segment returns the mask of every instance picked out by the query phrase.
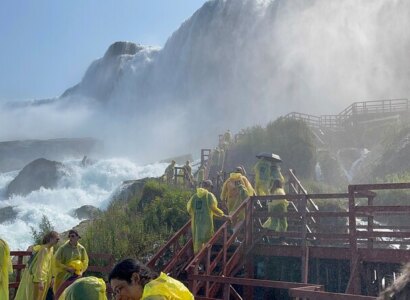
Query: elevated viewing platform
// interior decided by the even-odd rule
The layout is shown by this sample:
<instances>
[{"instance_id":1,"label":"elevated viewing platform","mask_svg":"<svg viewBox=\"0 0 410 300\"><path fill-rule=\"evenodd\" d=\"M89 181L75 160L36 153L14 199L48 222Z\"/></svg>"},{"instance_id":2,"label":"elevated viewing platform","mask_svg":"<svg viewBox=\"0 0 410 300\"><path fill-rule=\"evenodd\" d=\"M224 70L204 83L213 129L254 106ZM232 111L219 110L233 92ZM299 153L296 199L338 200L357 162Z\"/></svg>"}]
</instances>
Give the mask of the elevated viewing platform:
<instances>
[{"instance_id":1,"label":"elevated viewing platform","mask_svg":"<svg viewBox=\"0 0 410 300\"><path fill-rule=\"evenodd\" d=\"M378 206L374 204L377 197L387 191L402 190L410 190L410 183L359 185L350 185L346 193L320 194L308 194L290 169L287 195L254 196L245 200L232 215L233 223L224 222L200 252L194 255L192 251L192 242L189 222L151 259L148 265L158 271L168 272L186 283L197 299L345 299L373 299L398 276L401 263L410 261L410 232L408 227L384 225L376 221L379 216L410 215L410 206ZM264 228L260 225L269 217L284 217L288 217L289 227L287 232L277 232ZM288 212L283 214L268 213L266 206L269 201L274 201L287 199L290 203ZM341 202L342 209L321 211L314 201ZM280 237L286 237L286 244L278 243ZM239 217L243 212L246 216L242 221Z\"/></svg>"},{"instance_id":2,"label":"elevated viewing platform","mask_svg":"<svg viewBox=\"0 0 410 300\"><path fill-rule=\"evenodd\" d=\"M324 115L318 116L295 112L291 112L283 117L286 118L301 120L311 127L316 128L324 128L338 130L344 130L350 126L355 126L359 124L365 124L370 122L374 122L390 120L408 114L410 110L408 99L387 99L385 100L381 100L358 102L353 103L337 115Z\"/></svg>"}]
</instances>

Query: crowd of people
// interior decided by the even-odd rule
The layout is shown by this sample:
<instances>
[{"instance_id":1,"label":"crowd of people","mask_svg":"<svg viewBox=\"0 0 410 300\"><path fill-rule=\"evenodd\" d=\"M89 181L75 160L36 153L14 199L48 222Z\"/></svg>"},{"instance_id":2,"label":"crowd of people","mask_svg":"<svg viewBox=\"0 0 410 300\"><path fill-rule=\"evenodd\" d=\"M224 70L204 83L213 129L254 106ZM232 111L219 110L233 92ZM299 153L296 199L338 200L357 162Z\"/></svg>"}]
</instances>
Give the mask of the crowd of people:
<instances>
[{"instance_id":1,"label":"crowd of people","mask_svg":"<svg viewBox=\"0 0 410 300\"><path fill-rule=\"evenodd\" d=\"M245 218L245 211L243 210L233 218L234 213L245 199L251 196L258 195L286 195L283 188L284 178L281 173L279 163L281 162L280 157L274 154L263 153L257 156L258 160L254 167L255 177L255 190L247 177L245 168L241 166L236 167L234 171L230 173L227 179L223 182L219 202L216 197L212 192L213 185L211 180L205 180L197 189L188 202L187 209L191 217L191 223L194 248L194 253L198 253L204 245L212 236L214 232L214 217L231 221L234 232L237 224ZM285 199L279 200L272 200L268 202L268 212L273 214L261 226L265 228L277 232L286 232L288 226L286 217L276 217L280 213L286 213L289 202ZM282 244L286 244L284 237L280 236L277 240L270 239L269 242Z\"/></svg>"},{"instance_id":2,"label":"crowd of people","mask_svg":"<svg viewBox=\"0 0 410 300\"><path fill-rule=\"evenodd\" d=\"M107 300L107 288L103 279L92 276L82 276L88 267L89 259L85 247L79 243L81 236L75 229L68 230L68 239L54 252L55 247L61 238L55 230L45 234L40 244L29 247L31 254L23 271L22 277L14 299L19 300L46 300L50 299L59 300ZM187 211L191 218L191 225L194 255L198 253L214 234L214 217L230 221L235 231L235 225L245 218L244 210L233 218L234 213L245 199L251 196L279 195L286 196L284 188L284 179L280 169L280 157L271 153L260 153L254 167L255 181L254 188L250 182L243 166L237 166L225 181L222 186L219 203L213 192L213 184L211 180L204 180L204 165L200 166L197 173L200 177L200 184L187 203ZM191 300L195 298L184 284L164 273L156 273L137 260L131 259L124 259L115 265L108 277L115 300L151 300L170 299ZM288 226L286 216L278 217L278 214L286 213L289 202L285 198L276 200L270 200L267 205L268 212L272 214L265 222L261 223L262 227L277 232L286 232ZM0 299L9 300L9 277L13 270L9 247L4 239L0 239ZM176 162L172 161L165 171L164 180L170 184L174 179ZM189 161L182 167L184 179L193 182L191 165ZM381 295L385 299L397 299L388 297L397 292L392 288ZM408 292L400 284L401 296ZM276 242L286 244L283 237L279 237ZM410 272L408 266L405 280Z\"/></svg>"},{"instance_id":3,"label":"crowd of people","mask_svg":"<svg viewBox=\"0 0 410 300\"><path fill-rule=\"evenodd\" d=\"M60 239L59 234L54 231L45 234L40 245L35 245L28 248L31 254L26 264L14 300L44 300L48 299L61 300L107 300L107 288L104 279L93 276L82 276L88 267L89 260L86 249L78 242L81 237L76 230L72 229L68 234L68 240L61 245L54 254L54 248ZM109 274L108 278L115 300L139 300L170 299L191 300L195 298L185 285L163 273L154 272L137 260L131 259L125 259L116 264ZM0 238L0 300L9 300L9 277L12 272L12 263L9 246L4 240Z\"/></svg>"}]
</instances>

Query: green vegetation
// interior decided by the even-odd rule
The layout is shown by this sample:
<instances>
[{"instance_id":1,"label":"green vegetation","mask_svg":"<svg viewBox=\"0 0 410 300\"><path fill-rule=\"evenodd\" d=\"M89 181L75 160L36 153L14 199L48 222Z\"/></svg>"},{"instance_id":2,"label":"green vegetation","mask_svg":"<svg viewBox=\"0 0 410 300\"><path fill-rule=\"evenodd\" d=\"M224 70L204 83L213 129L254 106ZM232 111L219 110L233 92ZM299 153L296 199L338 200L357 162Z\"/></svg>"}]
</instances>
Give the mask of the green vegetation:
<instances>
[{"instance_id":1,"label":"green vegetation","mask_svg":"<svg viewBox=\"0 0 410 300\"><path fill-rule=\"evenodd\" d=\"M140 196L133 197L128 201L114 201L102 215L99 219L94 220L83 235L82 242L89 252L100 253L109 253L113 254L115 258L134 257L145 260L157 250L161 246L181 227L188 221L189 217L186 211L186 204L192 193L191 191L171 186L152 180L146 182Z\"/></svg>"},{"instance_id":2,"label":"green vegetation","mask_svg":"<svg viewBox=\"0 0 410 300\"><path fill-rule=\"evenodd\" d=\"M54 227L47 217L48 216L43 215L41 222L39 224L39 228L38 230L31 226L31 230L34 244L41 244L42 242L43 237L48 233L54 230Z\"/></svg>"},{"instance_id":3,"label":"green vegetation","mask_svg":"<svg viewBox=\"0 0 410 300\"><path fill-rule=\"evenodd\" d=\"M253 166L256 160L255 156L261 152L272 152L280 155L283 161L282 168L286 170L290 168L296 169L297 173L300 178L311 178L314 174L314 167L316 163L316 149L314 141L314 135L308 126L302 121L290 119L281 118L269 123L265 128L258 126L252 127L244 130L243 135L238 143L232 146L230 150L230 155L235 156L236 161L241 161L244 166L250 170Z\"/></svg>"}]
</instances>

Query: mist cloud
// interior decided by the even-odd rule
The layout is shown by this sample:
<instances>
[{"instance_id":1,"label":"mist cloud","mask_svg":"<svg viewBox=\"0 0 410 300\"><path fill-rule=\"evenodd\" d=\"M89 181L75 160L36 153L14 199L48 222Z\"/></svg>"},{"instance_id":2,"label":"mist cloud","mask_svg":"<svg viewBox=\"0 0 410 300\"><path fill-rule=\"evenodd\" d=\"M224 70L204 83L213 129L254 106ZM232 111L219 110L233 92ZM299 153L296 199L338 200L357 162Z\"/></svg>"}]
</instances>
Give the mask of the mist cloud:
<instances>
[{"instance_id":1,"label":"mist cloud","mask_svg":"<svg viewBox=\"0 0 410 300\"><path fill-rule=\"evenodd\" d=\"M43 138L75 136L92 136L106 140L107 150L137 157L144 160L179 154L216 144L218 134L229 128L234 131L256 124L263 125L281 115L294 111L315 114L336 114L355 101L359 101L408 97L410 86L410 36L407 29L410 25L410 2L403 0L291 0L223 0L207 2L169 38L163 49L144 49L134 55L129 55L107 62L102 59L92 65L76 92L59 100L61 103L42 106L0 111L0 139Z\"/></svg>"}]
</instances>

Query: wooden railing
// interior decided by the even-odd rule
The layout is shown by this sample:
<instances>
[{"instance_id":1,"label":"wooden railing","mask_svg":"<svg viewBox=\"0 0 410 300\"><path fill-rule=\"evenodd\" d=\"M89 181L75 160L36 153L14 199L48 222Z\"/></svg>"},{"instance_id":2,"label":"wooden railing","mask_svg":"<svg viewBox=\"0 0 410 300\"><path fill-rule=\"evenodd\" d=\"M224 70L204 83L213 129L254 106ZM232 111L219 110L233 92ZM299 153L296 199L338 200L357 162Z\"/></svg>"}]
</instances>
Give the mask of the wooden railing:
<instances>
[{"instance_id":1,"label":"wooden railing","mask_svg":"<svg viewBox=\"0 0 410 300\"><path fill-rule=\"evenodd\" d=\"M250 197L234 212L233 218L245 211L245 219L234 226L226 222L219 229L204 248L196 255L187 268L188 275L194 295L206 299L215 299L216 295L225 299L235 299L235 284L244 286L244 299L252 299L252 287L266 287L287 289L291 299L308 299L312 300L335 299L363 300L377 298L370 296L360 296L361 266L363 262L384 262L394 264L410 260L410 252L403 250L385 249L386 239L395 239L387 241L391 244L410 246L410 232L402 230L410 227L383 226L374 222L374 217L383 214L410 214L410 206L375 206L374 201L377 196L377 191L384 190L410 189L410 183L393 184L350 185L347 193L319 194L310 194L306 192L298 194L259 196ZM253 267L247 267L248 261L253 255L253 248L268 241L263 237L279 237L283 236L292 241L290 246L301 246L299 251L292 251L293 255L301 257L301 283L278 282L267 280L252 279ZM325 292L320 285L308 284L310 248L314 248L316 255L321 247L332 250L330 256L324 257L350 261L350 277L345 294ZM297 220L302 225L299 231L278 233L259 226L269 217L285 217ZM297 212L279 213L270 213L260 208L260 203L284 199L291 201L301 208ZM333 202L340 201L340 209L329 211L306 211L308 199ZM309 233L306 225L311 218L317 220L317 227ZM324 222L320 222L321 219L339 220L338 225L332 228ZM290 253L286 245L276 251L285 256ZM242 269L245 273L245 278L235 278L235 274ZM238 237L243 243L233 243ZM391 230L400 228L400 232Z\"/></svg>"},{"instance_id":2,"label":"wooden railing","mask_svg":"<svg viewBox=\"0 0 410 300\"><path fill-rule=\"evenodd\" d=\"M115 262L114 258L111 254L101 253L89 253L89 257L90 263L85 274L96 273L105 280L107 280L107 276L113 267ZM10 254L13 258L13 262L14 280L9 283L9 289L14 291L10 294L15 295L21 280L22 271L24 270L26 266L25 262L27 261L30 256L32 252L28 251L11 251Z\"/></svg>"},{"instance_id":3,"label":"wooden railing","mask_svg":"<svg viewBox=\"0 0 410 300\"><path fill-rule=\"evenodd\" d=\"M194 275L203 274L207 276L220 276L224 277L233 276L243 267L244 261L244 254L251 249L253 241L252 232L252 220L251 215L247 213L244 220L239 220L238 217L242 212L251 212L250 205L250 198L248 198L231 214L232 223L227 221L216 231L214 235L204 247L197 254L186 268L190 282L190 289L195 296L203 296L207 298L215 297L216 293L221 292L228 298L232 291L229 285L223 285L217 282L206 282L196 279ZM203 295L199 293L203 290Z\"/></svg>"},{"instance_id":4,"label":"wooden railing","mask_svg":"<svg viewBox=\"0 0 410 300\"><path fill-rule=\"evenodd\" d=\"M146 265L156 271L161 271L170 274L177 279L187 264L192 260L193 256L193 248L191 234L191 221L188 221L166 244L162 246L159 250L150 260Z\"/></svg>"}]
</instances>

